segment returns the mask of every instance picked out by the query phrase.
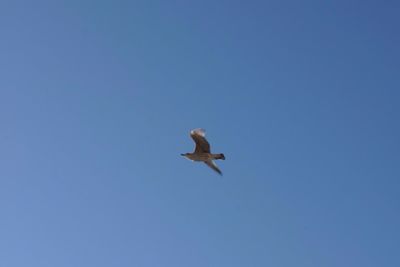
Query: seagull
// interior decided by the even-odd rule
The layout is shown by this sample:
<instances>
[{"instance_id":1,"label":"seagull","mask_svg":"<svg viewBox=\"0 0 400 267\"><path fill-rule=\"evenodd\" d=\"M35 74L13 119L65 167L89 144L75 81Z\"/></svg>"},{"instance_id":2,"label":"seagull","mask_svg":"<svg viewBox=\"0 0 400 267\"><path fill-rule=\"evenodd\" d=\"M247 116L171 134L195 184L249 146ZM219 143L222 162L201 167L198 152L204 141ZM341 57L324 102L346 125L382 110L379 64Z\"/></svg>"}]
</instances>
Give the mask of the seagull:
<instances>
[{"instance_id":1,"label":"seagull","mask_svg":"<svg viewBox=\"0 0 400 267\"><path fill-rule=\"evenodd\" d=\"M210 150L210 145L205 137L205 130L200 128L189 131L190 135L196 144L194 153L186 153L180 155L190 159L188 160L203 162L219 174L222 175L222 173L213 160L221 159L225 161L225 157L223 153L216 154L212 154Z\"/></svg>"}]
</instances>

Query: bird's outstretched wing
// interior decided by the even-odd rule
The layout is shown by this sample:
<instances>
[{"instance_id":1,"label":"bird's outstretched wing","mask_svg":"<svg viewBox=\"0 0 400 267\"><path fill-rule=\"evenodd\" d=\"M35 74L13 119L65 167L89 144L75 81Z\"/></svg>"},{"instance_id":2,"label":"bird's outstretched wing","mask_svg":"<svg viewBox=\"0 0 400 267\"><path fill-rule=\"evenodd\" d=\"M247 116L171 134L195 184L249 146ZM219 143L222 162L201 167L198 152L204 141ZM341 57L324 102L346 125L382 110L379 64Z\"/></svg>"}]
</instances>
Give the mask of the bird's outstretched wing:
<instances>
[{"instance_id":1,"label":"bird's outstretched wing","mask_svg":"<svg viewBox=\"0 0 400 267\"><path fill-rule=\"evenodd\" d=\"M193 140L195 141L196 145L195 149L195 153L210 153L210 145L206 139L205 136L205 130L203 129L195 129L191 131L190 134Z\"/></svg>"},{"instance_id":2,"label":"bird's outstretched wing","mask_svg":"<svg viewBox=\"0 0 400 267\"><path fill-rule=\"evenodd\" d=\"M209 161L205 161L203 162L219 174L222 175L222 172L221 171L215 163L216 162L211 161L213 160L207 160Z\"/></svg>"}]
</instances>

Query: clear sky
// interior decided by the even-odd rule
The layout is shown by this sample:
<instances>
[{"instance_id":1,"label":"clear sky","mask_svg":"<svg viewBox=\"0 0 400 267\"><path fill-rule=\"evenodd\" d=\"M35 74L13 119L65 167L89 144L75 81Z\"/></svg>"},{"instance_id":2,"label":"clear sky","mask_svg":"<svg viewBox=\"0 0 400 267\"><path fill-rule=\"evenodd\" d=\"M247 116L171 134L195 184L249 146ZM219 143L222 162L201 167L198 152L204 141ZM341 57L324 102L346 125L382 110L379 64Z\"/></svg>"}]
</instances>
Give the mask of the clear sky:
<instances>
[{"instance_id":1,"label":"clear sky","mask_svg":"<svg viewBox=\"0 0 400 267\"><path fill-rule=\"evenodd\" d=\"M108 266L167 267L243 267L287 267L400 266L400 105L400 5L398 1L250 1L218 0L184 1L1 1L0 9L0 267L104 267ZM227 160L216 162L225 174L221 177L203 164L190 162L179 155L194 149L188 131L197 127L205 128L213 150L225 154Z\"/></svg>"}]
</instances>

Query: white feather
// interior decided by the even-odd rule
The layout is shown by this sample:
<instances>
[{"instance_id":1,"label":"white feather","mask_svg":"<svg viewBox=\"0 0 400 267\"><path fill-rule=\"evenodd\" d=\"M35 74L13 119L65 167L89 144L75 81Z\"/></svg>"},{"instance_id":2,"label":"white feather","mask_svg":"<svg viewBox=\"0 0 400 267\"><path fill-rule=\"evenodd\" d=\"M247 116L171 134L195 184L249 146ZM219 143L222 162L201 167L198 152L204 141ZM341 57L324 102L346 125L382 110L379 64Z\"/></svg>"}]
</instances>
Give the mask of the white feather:
<instances>
[{"instance_id":1,"label":"white feather","mask_svg":"<svg viewBox=\"0 0 400 267\"><path fill-rule=\"evenodd\" d=\"M199 135L203 137L205 137L205 133L206 133L204 129L200 128L195 129L191 130L191 135Z\"/></svg>"}]
</instances>

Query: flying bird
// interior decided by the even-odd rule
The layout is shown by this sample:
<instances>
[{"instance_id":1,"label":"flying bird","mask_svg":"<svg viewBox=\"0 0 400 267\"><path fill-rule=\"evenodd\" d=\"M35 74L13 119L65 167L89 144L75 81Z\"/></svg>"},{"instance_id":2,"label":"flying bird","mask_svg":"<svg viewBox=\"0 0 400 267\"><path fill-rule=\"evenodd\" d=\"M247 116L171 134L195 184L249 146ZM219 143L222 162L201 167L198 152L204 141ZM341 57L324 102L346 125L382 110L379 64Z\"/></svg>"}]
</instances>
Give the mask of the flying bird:
<instances>
[{"instance_id":1,"label":"flying bird","mask_svg":"<svg viewBox=\"0 0 400 267\"><path fill-rule=\"evenodd\" d=\"M218 167L213 160L221 159L225 161L225 157L223 153L215 154L211 153L210 149L210 145L205 137L205 130L200 128L192 130L191 129L190 136L194 140L195 144L195 149L193 153L180 154L193 161L203 162L215 171L221 175L223 175L221 171Z\"/></svg>"}]
</instances>

